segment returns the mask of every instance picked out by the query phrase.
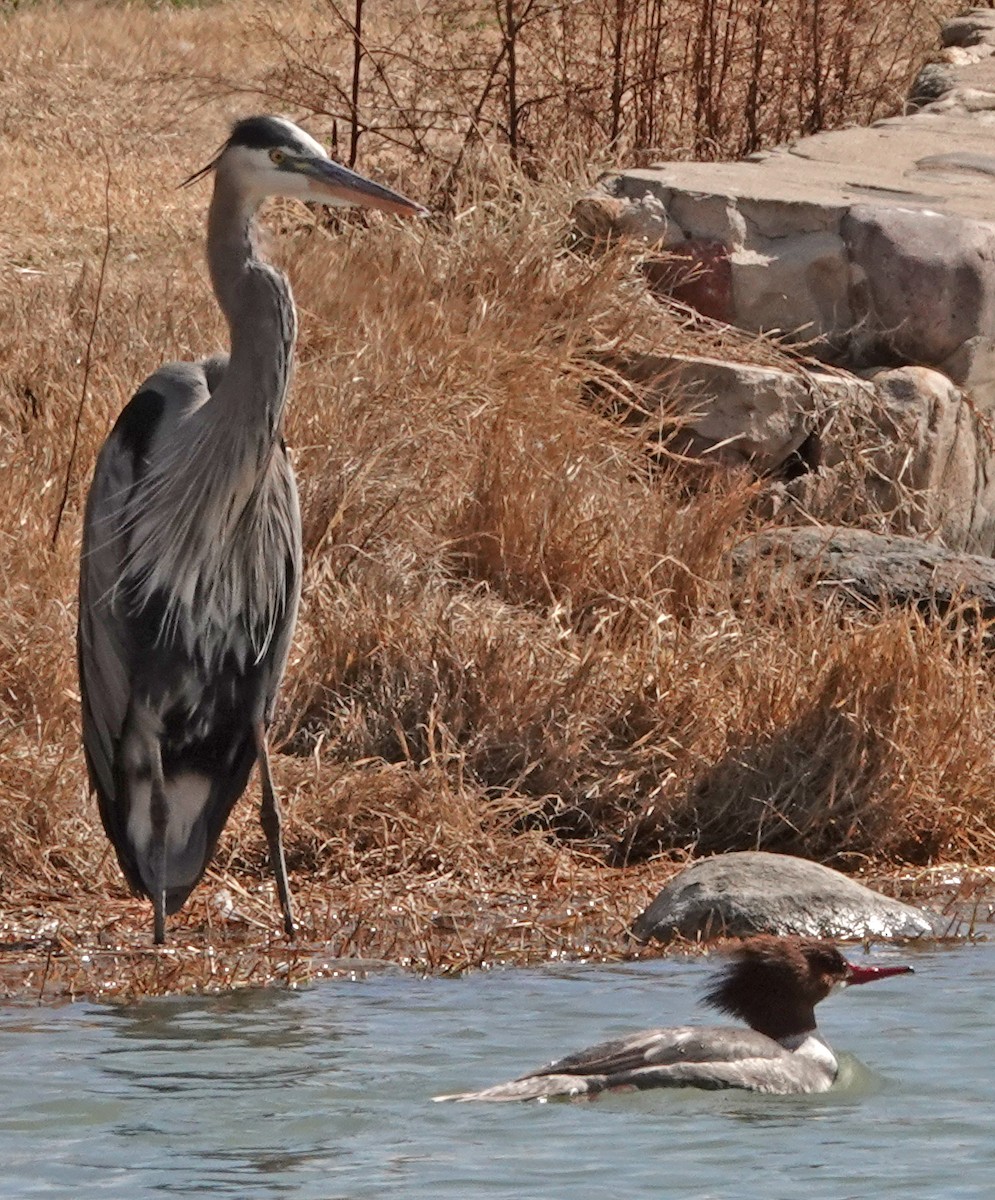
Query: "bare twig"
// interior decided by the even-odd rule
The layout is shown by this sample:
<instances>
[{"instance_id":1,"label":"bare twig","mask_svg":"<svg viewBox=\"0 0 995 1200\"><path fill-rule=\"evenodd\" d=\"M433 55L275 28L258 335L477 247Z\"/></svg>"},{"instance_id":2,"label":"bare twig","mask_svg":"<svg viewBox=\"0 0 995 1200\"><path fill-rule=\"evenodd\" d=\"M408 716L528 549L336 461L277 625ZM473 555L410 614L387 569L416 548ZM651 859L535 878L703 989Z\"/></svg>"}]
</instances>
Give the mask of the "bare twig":
<instances>
[{"instance_id":1,"label":"bare twig","mask_svg":"<svg viewBox=\"0 0 995 1200\"><path fill-rule=\"evenodd\" d=\"M69 457L67 463L63 489L55 520L51 541L52 548L56 545L70 489L73 467L78 444L83 411L86 400L91 369L93 344L99 320L101 302L112 238L110 207L110 196L112 179L109 153L104 145L102 149L106 165L105 188L104 192L105 238L99 272L92 319L85 351L80 397L75 418Z\"/></svg>"}]
</instances>

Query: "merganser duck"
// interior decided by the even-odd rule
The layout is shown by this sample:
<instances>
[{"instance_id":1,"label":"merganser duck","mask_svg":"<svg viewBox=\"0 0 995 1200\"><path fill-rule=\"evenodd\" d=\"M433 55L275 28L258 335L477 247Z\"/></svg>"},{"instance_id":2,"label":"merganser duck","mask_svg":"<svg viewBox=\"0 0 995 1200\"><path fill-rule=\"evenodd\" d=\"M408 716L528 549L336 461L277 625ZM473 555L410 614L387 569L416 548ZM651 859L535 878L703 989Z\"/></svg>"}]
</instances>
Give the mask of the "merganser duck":
<instances>
[{"instance_id":1,"label":"merganser duck","mask_svg":"<svg viewBox=\"0 0 995 1200\"><path fill-rule=\"evenodd\" d=\"M736 1088L771 1094L802 1094L828 1091L838 1075L838 1060L817 1029L813 1007L837 989L913 972L910 966L866 966L849 963L831 942L816 939L786 938L763 935L745 941L736 951L732 962L714 977L703 998L709 1006L747 1022L748 1030L725 1027L679 1027L647 1030L580 1051L512 1081L479 1091L434 1097L438 1100L512 1101L590 1095L612 1089L642 1089L658 1087Z\"/></svg>"}]
</instances>

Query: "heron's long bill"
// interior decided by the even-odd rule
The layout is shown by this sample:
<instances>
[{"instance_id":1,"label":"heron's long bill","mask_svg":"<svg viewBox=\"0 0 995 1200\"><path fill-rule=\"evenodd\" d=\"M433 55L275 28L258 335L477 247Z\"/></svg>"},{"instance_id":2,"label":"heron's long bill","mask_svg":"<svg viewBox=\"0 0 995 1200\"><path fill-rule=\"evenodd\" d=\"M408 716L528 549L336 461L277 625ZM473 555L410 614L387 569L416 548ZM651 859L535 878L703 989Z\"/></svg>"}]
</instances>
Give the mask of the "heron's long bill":
<instances>
[{"instance_id":1,"label":"heron's long bill","mask_svg":"<svg viewBox=\"0 0 995 1200\"><path fill-rule=\"evenodd\" d=\"M375 209L404 216L426 215L428 211L425 207L384 186L373 181L333 161L319 158L307 160L306 172L319 189L336 203Z\"/></svg>"}]
</instances>

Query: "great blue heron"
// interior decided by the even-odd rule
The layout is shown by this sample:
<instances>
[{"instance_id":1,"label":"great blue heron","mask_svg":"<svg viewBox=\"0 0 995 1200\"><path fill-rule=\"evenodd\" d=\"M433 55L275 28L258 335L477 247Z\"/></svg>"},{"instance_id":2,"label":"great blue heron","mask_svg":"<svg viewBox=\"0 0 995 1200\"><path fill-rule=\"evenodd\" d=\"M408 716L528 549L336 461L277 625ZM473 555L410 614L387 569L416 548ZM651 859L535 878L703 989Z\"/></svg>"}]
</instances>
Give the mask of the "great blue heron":
<instances>
[{"instance_id":1,"label":"great blue heron","mask_svg":"<svg viewBox=\"0 0 995 1200\"><path fill-rule=\"evenodd\" d=\"M259 257L255 237L255 214L265 198L279 194L332 205L356 205L408 216L426 211L403 196L334 163L312 137L284 118L258 116L239 121L216 158L188 182L214 171L214 189L208 219L207 254L214 291L230 328L231 355L163 366L145 381L120 415L99 456L85 512L79 595L78 653L86 762L103 823L131 889L153 900L155 943L164 942L165 916L178 910L203 874L229 815L258 760L262 787L261 815L288 937L295 933L277 808L268 759L268 729L295 622L301 582L301 526L294 476L280 435L296 331L296 314L287 278Z\"/></svg>"}]
</instances>

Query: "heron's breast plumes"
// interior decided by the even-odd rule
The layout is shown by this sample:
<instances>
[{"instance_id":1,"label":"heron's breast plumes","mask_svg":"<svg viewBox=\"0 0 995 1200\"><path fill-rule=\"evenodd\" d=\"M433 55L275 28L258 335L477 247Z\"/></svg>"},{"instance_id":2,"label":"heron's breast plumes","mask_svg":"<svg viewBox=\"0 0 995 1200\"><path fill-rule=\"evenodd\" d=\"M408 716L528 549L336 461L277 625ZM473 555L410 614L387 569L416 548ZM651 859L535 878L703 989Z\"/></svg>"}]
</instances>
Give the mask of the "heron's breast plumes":
<instances>
[{"instance_id":1,"label":"heron's breast plumes","mask_svg":"<svg viewBox=\"0 0 995 1200\"><path fill-rule=\"evenodd\" d=\"M161 484L151 475L134 522L126 571L130 604L157 613L159 642L177 643L209 675L226 661L244 668L266 655L278 625L294 602L293 566L297 558L297 496L292 473L280 446L259 446L247 438L234 454L230 441L219 454L198 454L195 461L207 464L198 479L164 473Z\"/></svg>"}]
</instances>

